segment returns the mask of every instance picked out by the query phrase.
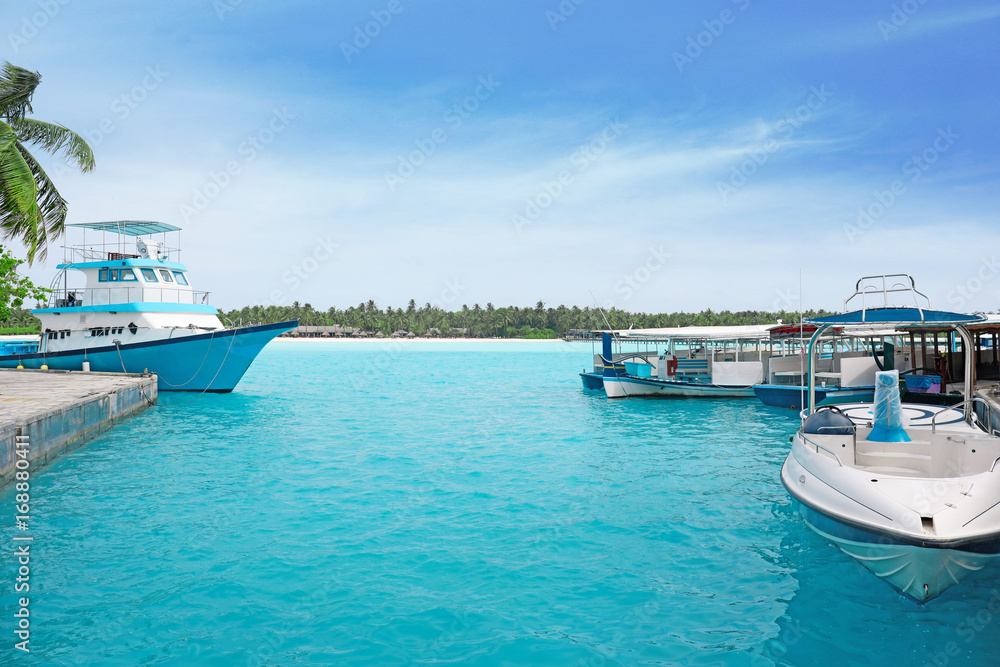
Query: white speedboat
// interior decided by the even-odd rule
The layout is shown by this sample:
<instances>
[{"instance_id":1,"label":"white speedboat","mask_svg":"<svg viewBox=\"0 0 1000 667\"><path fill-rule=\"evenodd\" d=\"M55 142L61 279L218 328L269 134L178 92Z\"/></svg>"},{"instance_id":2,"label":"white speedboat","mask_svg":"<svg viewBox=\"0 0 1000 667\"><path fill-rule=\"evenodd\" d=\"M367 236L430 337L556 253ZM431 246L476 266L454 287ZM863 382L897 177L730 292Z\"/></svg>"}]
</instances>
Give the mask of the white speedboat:
<instances>
[{"instance_id":1,"label":"white speedboat","mask_svg":"<svg viewBox=\"0 0 1000 667\"><path fill-rule=\"evenodd\" d=\"M930 600L1000 556L1000 439L978 423L974 405L985 400L974 396L974 355L966 354L964 395L954 407L932 404L932 395L900 392L897 370L877 373L873 401L817 406L814 392L816 380L816 341L832 326L856 331L919 326L952 329L970 351L976 348L966 325L985 319L981 316L931 310L929 300L917 291L909 275L866 277L859 281L854 294L846 301L843 314L809 320L817 326L807 351L810 400L781 471L781 480L808 525L884 580L918 601ZM914 306L889 305L900 294L913 299ZM861 309L848 311L850 304L860 299ZM874 296L878 307L869 305Z\"/></svg>"},{"instance_id":2,"label":"white speedboat","mask_svg":"<svg viewBox=\"0 0 1000 667\"><path fill-rule=\"evenodd\" d=\"M181 231L173 225L146 221L116 221L66 225L83 232L83 243L66 247L66 256L53 283L48 305L31 311L43 325L40 340L0 343L0 367L142 373L157 373L159 391L231 392L262 348L274 337L297 326L295 321L244 327L224 327L218 309L208 304L208 293L192 290L187 267L178 261L179 247L167 247L166 234ZM91 243L87 242L86 230L91 230ZM80 286L70 284L82 279Z\"/></svg>"}]
</instances>

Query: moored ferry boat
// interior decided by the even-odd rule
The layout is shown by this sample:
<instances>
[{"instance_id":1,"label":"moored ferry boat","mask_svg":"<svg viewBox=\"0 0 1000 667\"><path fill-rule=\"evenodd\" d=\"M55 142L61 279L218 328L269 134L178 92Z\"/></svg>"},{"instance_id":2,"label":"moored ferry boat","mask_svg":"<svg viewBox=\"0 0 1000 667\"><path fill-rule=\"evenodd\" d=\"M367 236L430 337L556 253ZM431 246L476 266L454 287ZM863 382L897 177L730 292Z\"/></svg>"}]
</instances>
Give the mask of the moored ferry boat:
<instances>
[{"instance_id":1,"label":"moored ferry boat","mask_svg":"<svg viewBox=\"0 0 1000 667\"><path fill-rule=\"evenodd\" d=\"M9 343L0 348L0 367L141 373L156 372L159 391L231 392L263 347L274 337L297 326L295 321L244 327L224 327L216 308L208 304L209 293L192 289L186 266L179 262L180 247L167 247L167 233L179 233L179 228L165 223L146 221L114 221L66 225L83 232L83 244L65 247L66 254L54 280L48 304L31 312L41 321L42 334L37 342ZM100 233L100 242L87 243L87 230Z\"/></svg>"},{"instance_id":2,"label":"moored ferry boat","mask_svg":"<svg viewBox=\"0 0 1000 667\"><path fill-rule=\"evenodd\" d=\"M754 397L753 386L762 381L768 353L768 326L718 326L633 330L617 333L618 340L634 342L651 348L633 353L610 354L612 337L608 332L603 333L604 346L601 358L603 388L609 398L640 397Z\"/></svg>"}]
</instances>

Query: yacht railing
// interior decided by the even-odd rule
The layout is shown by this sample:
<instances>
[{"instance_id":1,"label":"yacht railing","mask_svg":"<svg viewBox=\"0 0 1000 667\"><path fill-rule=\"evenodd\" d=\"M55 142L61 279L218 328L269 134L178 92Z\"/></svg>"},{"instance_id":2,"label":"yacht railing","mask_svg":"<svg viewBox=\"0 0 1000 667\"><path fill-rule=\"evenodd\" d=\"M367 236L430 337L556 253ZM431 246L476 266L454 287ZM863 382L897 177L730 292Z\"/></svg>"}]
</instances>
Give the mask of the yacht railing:
<instances>
[{"instance_id":1,"label":"yacht railing","mask_svg":"<svg viewBox=\"0 0 1000 667\"><path fill-rule=\"evenodd\" d=\"M971 398L964 400L960 403L947 407L937 412L932 416L931 425L931 434L936 433L936 417L953 409L963 408L963 412L970 404L974 405L977 401L982 403L985 407L986 411L986 421L988 425L992 423L991 413L992 409L989 403L983 397L975 396ZM974 407L972 413L977 422L983 423L975 414Z\"/></svg>"},{"instance_id":2,"label":"yacht railing","mask_svg":"<svg viewBox=\"0 0 1000 667\"><path fill-rule=\"evenodd\" d=\"M813 441L806 437L804 433L800 431L799 434L802 439L809 444L815 447L817 451L822 450L828 453L834 457L840 467L845 467L841 460L839 456L833 451Z\"/></svg>"},{"instance_id":3,"label":"yacht railing","mask_svg":"<svg viewBox=\"0 0 1000 667\"><path fill-rule=\"evenodd\" d=\"M175 288L161 288L140 286L116 287L101 288L55 289L49 297L48 307L53 308L106 305L141 302L193 304L208 304L210 292Z\"/></svg>"},{"instance_id":4,"label":"yacht railing","mask_svg":"<svg viewBox=\"0 0 1000 667\"><path fill-rule=\"evenodd\" d=\"M844 312L849 311L849 303L856 297L860 296L862 300L861 310L866 312L869 308L890 307L890 294L897 293L909 294L912 298L914 308L921 312L924 308L931 309L930 298L915 288L915 280L907 274L888 274L875 276L865 276L858 280L855 292L844 301ZM868 296L882 295L881 304L875 305L868 305ZM921 306L918 300L918 296L924 299L925 305Z\"/></svg>"},{"instance_id":5,"label":"yacht railing","mask_svg":"<svg viewBox=\"0 0 1000 667\"><path fill-rule=\"evenodd\" d=\"M129 243L106 243L71 246L63 246L64 254L64 263L111 261L142 258L135 243L130 241ZM160 246L159 251L162 259L168 261L179 261L180 248Z\"/></svg>"}]
</instances>

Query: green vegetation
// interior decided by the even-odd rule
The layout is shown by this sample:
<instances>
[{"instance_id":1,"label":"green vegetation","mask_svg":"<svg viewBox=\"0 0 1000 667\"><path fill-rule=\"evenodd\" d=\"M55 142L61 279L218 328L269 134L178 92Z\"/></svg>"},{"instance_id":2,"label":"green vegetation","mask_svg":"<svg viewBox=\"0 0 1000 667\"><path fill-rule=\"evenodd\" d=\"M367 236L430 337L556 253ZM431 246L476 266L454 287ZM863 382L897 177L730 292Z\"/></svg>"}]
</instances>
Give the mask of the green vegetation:
<instances>
[{"instance_id":1,"label":"green vegetation","mask_svg":"<svg viewBox=\"0 0 1000 667\"><path fill-rule=\"evenodd\" d=\"M35 334L40 333L40 321L33 316L29 309L13 308L8 310L6 317L0 318L0 335L18 335Z\"/></svg>"},{"instance_id":2,"label":"green vegetation","mask_svg":"<svg viewBox=\"0 0 1000 667\"><path fill-rule=\"evenodd\" d=\"M17 272L17 267L24 262L13 257L8 250L0 246L0 321L5 321L11 318L12 314L11 308L18 309L23 305L25 299L31 298L37 301L44 301L51 291L34 285L28 277L20 276ZM28 313L29 317L36 323L38 322ZM15 325L23 327L27 325Z\"/></svg>"},{"instance_id":3,"label":"green vegetation","mask_svg":"<svg viewBox=\"0 0 1000 667\"><path fill-rule=\"evenodd\" d=\"M284 306L253 306L227 312L225 316L235 324L270 323L297 319L301 325L320 326L340 325L388 335L395 331L404 330L425 336L429 330L436 329L443 335L456 335L453 330L467 330L471 337L534 338L553 338L574 330L599 330L608 328L601 311L595 308L560 305L555 308L547 307L540 301L532 308L508 307L496 308L489 302L484 309L478 304L452 312L427 304L418 308L412 298L405 308L380 308L372 301L343 309L332 307L325 311L315 310L311 304ZM698 326L776 324L779 319L785 323L798 322L798 313L784 312L745 311L733 312L726 310L716 313L709 309L696 313L679 312L666 314L631 313L616 308L604 313L614 329ZM811 317L829 314L825 311L807 311L804 316Z\"/></svg>"},{"instance_id":4,"label":"green vegetation","mask_svg":"<svg viewBox=\"0 0 1000 667\"><path fill-rule=\"evenodd\" d=\"M32 144L48 152L63 155L68 162L75 163L84 173L94 168L94 157L90 147L79 135L60 125L25 117L32 110L31 99L41 79L38 73L6 63L0 73L0 224L5 238L22 241L28 249L28 263L33 262L37 254L44 259L49 238L57 236L63 231L67 212L67 204L41 166L25 147L24 143Z\"/></svg>"}]
</instances>

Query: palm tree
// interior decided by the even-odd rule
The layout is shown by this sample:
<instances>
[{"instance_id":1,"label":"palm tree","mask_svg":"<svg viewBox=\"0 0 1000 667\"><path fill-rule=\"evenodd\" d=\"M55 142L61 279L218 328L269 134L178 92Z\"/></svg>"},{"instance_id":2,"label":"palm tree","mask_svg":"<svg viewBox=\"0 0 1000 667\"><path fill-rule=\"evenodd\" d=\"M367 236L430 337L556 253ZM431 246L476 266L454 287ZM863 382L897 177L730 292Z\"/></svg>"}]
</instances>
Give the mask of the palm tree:
<instances>
[{"instance_id":1,"label":"palm tree","mask_svg":"<svg viewBox=\"0 0 1000 667\"><path fill-rule=\"evenodd\" d=\"M95 163L91 148L79 135L60 125L28 118L24 115L32 111L31 98L41 79L38 73L6 63L0 73L0 223L5 239L16 238L27 246L29 264L37 254L44 258L48 239L59 235L63 231L68 205L38 162L24 147L24 143L33 144L51 153L62 153L68 161L76 163L83 172L91 172Z\"/></svg>"}]
</instances>

